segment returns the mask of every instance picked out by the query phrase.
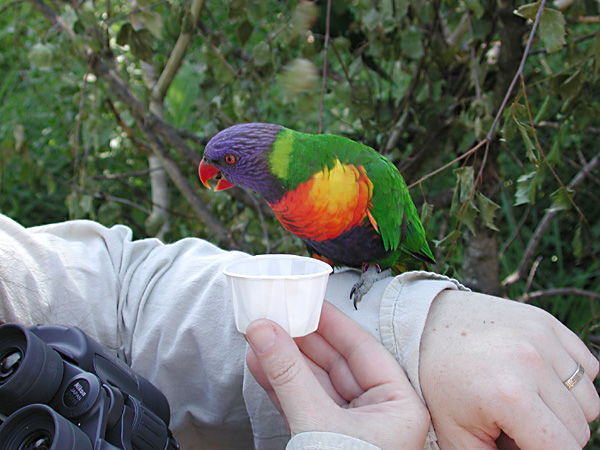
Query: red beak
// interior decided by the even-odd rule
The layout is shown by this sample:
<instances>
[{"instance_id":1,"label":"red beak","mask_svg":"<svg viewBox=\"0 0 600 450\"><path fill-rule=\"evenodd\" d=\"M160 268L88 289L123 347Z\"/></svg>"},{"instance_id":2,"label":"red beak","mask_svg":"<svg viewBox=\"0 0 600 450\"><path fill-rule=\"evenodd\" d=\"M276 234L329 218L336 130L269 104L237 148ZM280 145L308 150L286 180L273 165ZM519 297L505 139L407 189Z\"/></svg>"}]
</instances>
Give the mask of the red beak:
<instances>
[{"instance_id":1,"label":"red beak","mask_svg":"<svg viewBox=\"0 0 600 450\"><path fill-rule=\"evenodd\" d=\"M200 179L204 186L211 189L208 181L214 178L218 178L218 181L215 187L214 191L219 191L227 189L235 186L223 178L219 170L215 167L209 164L203 159L200 164L198 170Z\"/></svg>"}]
</instances>

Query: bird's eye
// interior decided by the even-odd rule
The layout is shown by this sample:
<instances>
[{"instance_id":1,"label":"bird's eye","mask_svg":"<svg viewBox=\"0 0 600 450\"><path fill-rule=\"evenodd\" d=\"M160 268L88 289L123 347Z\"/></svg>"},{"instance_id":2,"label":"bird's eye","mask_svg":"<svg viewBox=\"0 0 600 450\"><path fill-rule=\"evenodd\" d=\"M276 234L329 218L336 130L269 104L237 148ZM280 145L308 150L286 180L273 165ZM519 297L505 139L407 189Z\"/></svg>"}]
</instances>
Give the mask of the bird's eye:
<instances>
[{"instance_id":1,"label":"bird's eye","mask_svg":"<svg viewBox=\"0 0 600 450\"><path fill-rule=\"evenodd\" d=\"M225 161L228 165L234 165L237 159L235 155L231 154L227 155L226 155L224 159Z\"/></svg>"}]
</instances>

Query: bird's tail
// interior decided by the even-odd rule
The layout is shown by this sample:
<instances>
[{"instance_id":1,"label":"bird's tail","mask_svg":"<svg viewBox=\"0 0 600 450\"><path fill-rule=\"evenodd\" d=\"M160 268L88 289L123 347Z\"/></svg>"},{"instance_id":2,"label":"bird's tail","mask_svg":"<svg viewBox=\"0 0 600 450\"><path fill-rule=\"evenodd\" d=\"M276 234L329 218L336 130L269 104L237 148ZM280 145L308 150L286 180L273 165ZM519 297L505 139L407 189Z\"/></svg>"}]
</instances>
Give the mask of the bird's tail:
<instances>
[{"instance_id":1,"label":"bird's tail","mask_svg":"<svg viewBox=\"0 0 600 450\"><path fill-rule=\"evenodd\" d=\"M417 252L412 254L406 254L401 256L392 267L393 274L400 274L409 271L421 270L424 271L430 271L433 264L435 264L435 260L427 255L418 254Z\"/></svg>"}]
</instances>

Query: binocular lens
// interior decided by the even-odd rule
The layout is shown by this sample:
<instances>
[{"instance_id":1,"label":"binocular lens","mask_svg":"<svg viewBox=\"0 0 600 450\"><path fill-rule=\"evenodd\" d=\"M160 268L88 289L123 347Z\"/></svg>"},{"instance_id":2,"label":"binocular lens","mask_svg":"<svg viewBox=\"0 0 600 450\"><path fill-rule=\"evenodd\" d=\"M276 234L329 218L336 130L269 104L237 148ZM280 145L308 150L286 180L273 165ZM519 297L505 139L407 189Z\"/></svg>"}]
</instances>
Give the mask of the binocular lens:
<instances>
[{"instance_id":1,"label":"binocular lens","mask_svg":"<svg viewBox=\"0 0 600 450\"><path fill-rule=\"evenodd\" d=\"M6 352L7 353L0 358L0 384L5 379L9 377L18 370L23 356L20 350L16 349L13 349Z\"/></svg>"},{"instance_id":2,"label":"binocular lens","mask_svg":"<svg viewBox=\"0 0 600 450\"><path fill-rule=\"evenodd\" d=\"M40 430L35 430L25 439L19 448L19 450L50 450L52 443L52 438L46 431Z\"/></svg>"},{"instance_id":3,"label":"binocular lens","mask_svg":"<svg viewBox=\"0 0 600 450\"><path fill-rule=\"evenodd\" d=\"M10 416L0 427L0 441L4 450L92 450L92 444L88 436L74 424L70 422L46 405L40 404L33 404L20 409Z\"/></svg>"},{"instance_id":4,"label":"binocular lens","mask_svg":"<svg viewBox=\"0 0 600 450\"><path fill-rule=\"evenodd\" d=\"M60 385L64 371L63 362L59 354L30 331L21 326L13 324L0 325L0 413L8 415L23 406L34 403L46 403L55 395Z\"/></svg>"}]
</instances>

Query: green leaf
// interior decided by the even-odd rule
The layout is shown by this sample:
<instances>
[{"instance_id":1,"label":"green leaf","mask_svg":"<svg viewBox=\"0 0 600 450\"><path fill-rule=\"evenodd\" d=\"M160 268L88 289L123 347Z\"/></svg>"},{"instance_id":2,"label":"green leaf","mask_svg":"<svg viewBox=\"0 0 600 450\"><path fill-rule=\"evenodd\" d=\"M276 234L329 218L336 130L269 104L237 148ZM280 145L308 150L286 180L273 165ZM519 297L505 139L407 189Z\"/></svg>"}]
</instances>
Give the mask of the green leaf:
<instances>
[{"instance_id":1,"label":"green leaf","mask_svg":"<svg viewBox=\"0 0 600 450\"><path fill-rule=\"evenodd\" d=\"M318 73L317 69L311 61L302 58L298 58L289 63L284 69L280 79L283 87L289 95L297 95L310 90L315 86L318 79Z\"/></svg>"},{"instance_id":2,"label":"green leaf","mask_svg":"<svg viewBox=\"0 0 600 450\"><path fill-rule=\"evenodd\" d=\"M572 98L578 96L585 81L586 77L584 73L580 66L575 72L559 85L559 91L560 95L564 98Z\"/></svg>"},{"instance_id":3,"label":"green leaf","mask_svg":"<svg viewBox=\"0 0 600 450\"><path fill-rule=\"evenodd\" d=\"M475 19L481 19L485 11L485 9L482 5L479 0L465 0L465 3L468 8L472 13Z\"/></svg>"},{"instance_id":4,"label":"green leaf","mask_svg":"<svg viewBox=\"0 0 600 450\"><path fill-rule=\"evenodd\" d=\"M244 47L248 41L254 29L253 25L247 20L242 21L236 29L236 33L239 40L241 46Z\"/></svg>"},{"instance_id":5,"label":"green leaf","mask_svg":"<svg viewBox=\"0 0 600 450\"><path fill-rule=\"evenodd\" d=\"M135 30L147 29L152 35L158 39L162 39L163 27L163 21L162 17L158 12L145 9L131 16L132 23Z\"/></svg>"},{"instance_id":6,"label":"green leaf","mask_svg":"<svg viewBox=\"0 0 600 450\"><path fill-rule=\"evenodd\" d=\"M553 96L546 96L535 117L534 118L534 123L539 123L539 122L547 119L552 103Z\"/></svg>"},{"instance_id":7,"label":"green leaf","mask_svg":"<svg viewBox=\"0 0 600 450\"><path fill-rule=\"evenodd\" d=\"M152 39L151 34L147 29L143 29L139 31L133 31L131 36L130 43L130 47L133 55L141 60L146 61L151 61L153 56Z\"/></svg>"},{"instance_id":8,"label":"green leaf","mask_svg":"<svg viewBox=\"0 0 600 450\"><path fill-rule=\"evenodd\" d=\"M575 191L561 187L552 193L550 196L553 202L551 206L548 210L554 212L568 210L572 205L571 198Z\"/></svg>"},{"instance_id":9,"label":"green leaf","mask_svg":"<svg viewBox=\"0 0 600 450\"><path fill-rule=\"evenodd\" d=\"M101 204L98 210L97 219L102 223L107 224L111 224L118 223L122 214L122 209L119 203L110 201Z\"/></svg>"},{"instance_id":10,"label":"green leaf","mask_svg":"<svg viewBox=\"0 0 600 450\"><path fill-rule=\"evenodd\" d=\"M482 194L483 193L478 192L477 195L479 209L481 213L481 217L483 222L486 227L495 231L500 231L494 223L496 212L500 207L500 206Z\"/></svg>"},{"instance_id":11,"label":"green leaf","mask_svg":"<svg viewBox=\"0 0 600 450\"><path fill-rule=\"evenodd\" d=\"M561 11L545 7L542 12L539 25L539 37L544 44L548 53L553 53L561 49L565 44L565 19ZM526 4L518 8L516 14L533 21L537 14L540 4L539 2Z\"/></svg>"},{"instance_id":12,"label":"green leaf","mask_svg":"<svg viewBox=\"0 0 600 450\"><path fill-rule=\"evenodd\" d=\"M265 41L262 41L253 48L252 53L253 58L256 65L260 67L267 65L271 60L271 50L269 46Z\"/></svg>"},{"instance_id":13,"label":"green leaf","mask_svg":"<svg viewBox=\"0 0 600 450\"><path fill-rule=\"evenodd\" d=\"M543 174L539 171L534 171L520 176L517 180L517 190L515 194L515 206L528 203L534 203L537 190L543 180Z\"/></svg>"},{"instance_id":14,"label":"green leaf","mask_svg":"<svg viewBox=\"0 0 600 450\"><path fill-rule=\"evenodd\" d=\"M381 22L381 15L375 8L371 8L366 14L362 15L362 22L368 31L373 31Z\"/></svg>"},{"instance_id":15,"label":"green leaf","mask_svg":"<svg viewBox=\"0 0 600 450\"><path fill-rule=\"evenodd\" d=\"M123 46L128 45L131 39L131 37L133 33L133 28L131 24L132 23L127 22L126 23L122 25L118 33L117 34L117 43L118 45Z\"/></svg>"},{"instance_id":16,"label":"green leaf","mask_svg":"<svg viewBox=\"0 0 600 450\"><path fill-rule=\"evenodd\" d=\"M35 43L28 53L28 57L30 62L37 67L41 69L46 69L50 67L53 60L54 48L51 44Z\"/></svg>"},{"instance_id":17,"label":"green leaf","mask_svg":"<svg viewBox=\"0 0 600 450\"><path fill-rule=\"evenodd\" d=\"M93 217L94 215L93 201L93 197L91 195L85 194L84 194L80 199L79 203L82 211L84 214L88 214Z\"/></svg>"},{"instance_id":18,"label":"green leaf","mask_svg":"<svg viewBox=\"0 0 600 450\"><path fill-rule=\"evenodd\" d=\"M478 209L473 201L474 181L474 174L472 166L466 166L454 170L457 177L457 181L451 205L450 214L457 216L475 235L475 219L478 213Z\"/></svg>"},{"instance_id":19,"label":"green leaf","mask_svg":"<svg viewBox=\"0 0 600 450\"><path fill-rule=\"evenodd\" d=\"M472 166L466 166L454 170L457 177L457 190L459 194L459 199L461 204L467 201L472 197L472 193L474 189L474 171Z\"/></svg>"},{"instance_id":20,"label":"green leaf","mask_svg":"<svg viewBox=\"0 0 600 450\"><path fill-rule=\"evenodd\" d=\"M249 5L246 4L245 0L233 0L229 3L228 10L228 17L231 22L235 22L241 18L246 15L246 10Z\"/></svg>"},{"instance_id":21,"label":"green leaf","mask_svg":"<svg viewBox=\"0 0 600 450\"><path fill-rule=\"evenodd\" d=\"M565 24L566 22L562 12L554 9L545 8L541 15L539 27L539 35L545 46L548 53L553 53L561 49L566 44L565 35Z\"/></svg>"},{"instance_id":22,"label":"green leaf","mask_svg":"<svg viewBox=\"0 0 600 450\"><path fill-rule=\"evenodd\" d=\"M539 2L531 3L520 6L516 12L516 14L530 20L534 20L536 15L539 8L540 2L538 1Z\"/></svg>"},{"instance_id":23,"label":"green leaf","mask_svg":"<svg viewBox=\"0 0 600 450\"><path fill-rule=\"evenodd\" d=\"M422 57L424 53L424 45L423 47L424 38L422 33L416 26L412 26L402 31L400 38L401 42L401 46L406 55L413 59L418 59Z\"/></svg>"},{"instance_id":24,"label":"green leaf","mask_svg":"<svg viewBox=\"0 0 600 450\"><path fill-rule=\"evenodd\" d=\"M452 232L442 239L440 240L433 240L433 244L434 243L436 247L445 247L455 243L462 235L462 232L458 230L453 230Z\"/></svg>"},{"instance_id":25,"label":"green leaf","mask_svg":"<svg viewBox=\"0 0 600 450\"><path fill-rule=\"evenodd\" d=\"M554 138L552 143L550 152L546 155L546 159L553 165L562 166L563 164L562 158L561 147L559 139Z\"/></svg>"},{"instance_id":26,"label":"green leaf","mask_svg":"<svg viewBox=\"0 0 600 450\"><path fill-rule=\"evenodd\" d=\"M395 14L397 19L401 19L405 17L408 11L408 9L410 5L410 0L394 0L394 4Z\"/></svg>"},{"instance_id":27,"label":"green leaf","mask_svg":"<svg viewBox=\"0 0 600 450\"><path fill-rule=\"evenodd\" d=\"M523 140L525 145L527 157L536 167L539 163L536 152L536 148L533 142L530 137L536 132L531 126L523 124L520 120L514 118L517 128L521 134Z\"/></svg>"},{"instance_id":28,"label":"green leaf","mask_svg":"<svg viewBox=\"0 0 600 450\"><path fill-rule=\"evenodd\" d=\"M420 217L421 222L425 230L426 228L427 230L433 211L433 205L428 203L425 201L422 206Z\"/></svg>"},{"instance_id":29,"label":"green leaf","mask_svg":"<svg viewBox=\"0 0 600 450\"><path fill-rule=\"evenodd\" d=\"M475 220L479 211L473 200L469 200L466 204L461 211L461 215L462 223L468 227L471 232L474 236L476 235Z\"/></svg>"},{"instance_id":30,"label":"green leaf","mask_svg":"<svg viewBox=\"0 0 600 450\"><path fill-rule=\"evenodd\" d=\"M78 9L77 12L78 20L82 22L83 27L86 29L91 28L97 26L98 22L96 18L93 4L89 1L85 1Z\"/></svg>"},{"instance_id":31,"label":"green leaf","mask_svg":"<svg viewBox=\"0 0 600 450\"><path fill-rule=\"evenodd\" d=\"M311 1L300 1L294 11L291 22L292 33L296 36L305 33L310 30L311 27L319 13L319 9L315 3Z\"/></svg>"},{"instance_id":32,"label":"green leaf","mask_svg":"<svg viewBox=\"0 0 600 450\"><path fill-rule=\"evenodd\" d=\"M73 30L74 30L75 23L79 20L75 11L70 5L66 5L65 10L65 11L60 17L62 21L62 22L68 29Z\"/></svg>"},{"instance_id":33,"label":"green leaf","mask_svg":"<svg viewBox=\"0 0 600 450\"><path fill-rule=\"evenodd\" d=\"M193 116L198 100L201 96L200 84L203 71L206 68L202 65L195 65L187 63L182 65L166 94L166 105L172 121L174 125L184 128L193 124L190 120Z\"/></svg>"}]
</instances>

